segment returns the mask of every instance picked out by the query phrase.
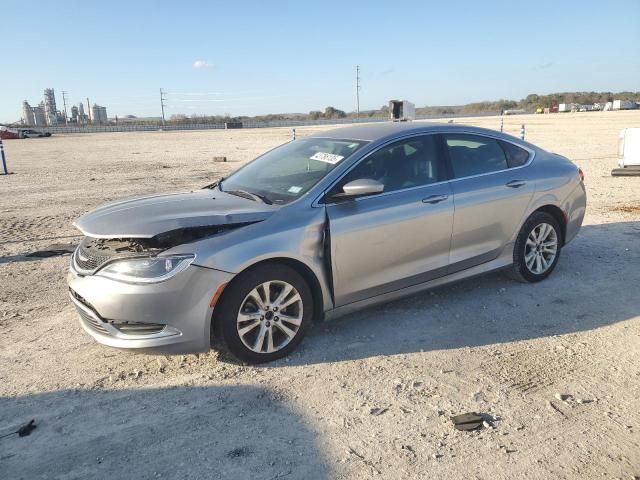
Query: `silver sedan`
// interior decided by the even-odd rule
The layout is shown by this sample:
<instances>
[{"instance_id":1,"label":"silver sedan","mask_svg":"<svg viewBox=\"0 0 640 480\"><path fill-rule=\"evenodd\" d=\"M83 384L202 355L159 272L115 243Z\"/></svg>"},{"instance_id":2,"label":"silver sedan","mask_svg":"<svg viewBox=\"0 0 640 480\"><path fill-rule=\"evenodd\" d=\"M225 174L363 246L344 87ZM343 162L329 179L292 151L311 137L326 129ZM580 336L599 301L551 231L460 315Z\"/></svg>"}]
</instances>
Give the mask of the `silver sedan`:
<instances>
[{"instance_id":1,"label":"silver sedan","mask_svg":"<svg viewBox=\"0 0 640 480\"><path fill-rule=\"evenodd\" d=\"M312 323L478 274L508 267L521 282L537 282L548 276L557 265L562 248L574 238L582 224L587 200L581 171L566 158L510 136L494 131L464 126L414 123L410 124L383 124L344 128L293 141L268 152L227 177L200 190L130 199L107 204L79 218L74 224L86 236L74 254L68 279L71 299L79 313L83 328L98 341L109 346L170 352L206 351L215 341L246 362L257 363L281 358L295 349Z\"/></svg>"}]
</instances>

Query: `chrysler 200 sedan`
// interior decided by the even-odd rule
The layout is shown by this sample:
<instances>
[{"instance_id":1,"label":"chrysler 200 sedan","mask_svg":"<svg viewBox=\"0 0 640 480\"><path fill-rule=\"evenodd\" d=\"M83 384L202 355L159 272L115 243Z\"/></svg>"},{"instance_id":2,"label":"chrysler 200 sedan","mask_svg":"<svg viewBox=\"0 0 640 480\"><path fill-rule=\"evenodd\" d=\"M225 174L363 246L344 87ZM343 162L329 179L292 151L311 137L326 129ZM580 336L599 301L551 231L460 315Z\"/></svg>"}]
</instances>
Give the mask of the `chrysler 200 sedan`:
<instances>
[{"instance_id":1,"label":"chrysler 200 sedan","mask_svg":"<svg viewBox=\"0 0 640 480\"><path fill-rule=\"evenodd\" d=\"M537 283L553 272L563 247L576 236L585 215L586 197L582 172L568 159L502 133L467 126L412 123L359 126L338 129L291 142L267 152L227 177L197 191L148 196L109 203L79 218L74 224L85 236L73 256L68 280L71 300L77 308L83 328L99 342L114 347L181 353L208 350L215 341L243 361L254 363L270 361L287 355L298 345L312 322L496 269L509 268L518 280Z\"/></svg>"}]
</instances>

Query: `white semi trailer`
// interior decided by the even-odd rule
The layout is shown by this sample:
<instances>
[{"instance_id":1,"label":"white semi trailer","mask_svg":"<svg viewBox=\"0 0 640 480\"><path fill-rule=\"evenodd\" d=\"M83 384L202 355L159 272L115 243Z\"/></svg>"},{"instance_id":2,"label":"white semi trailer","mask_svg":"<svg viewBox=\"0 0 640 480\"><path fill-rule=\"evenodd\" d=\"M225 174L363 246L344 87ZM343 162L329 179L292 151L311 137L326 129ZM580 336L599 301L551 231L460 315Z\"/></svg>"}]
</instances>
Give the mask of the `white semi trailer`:
<instances>
[{"instance_id":1,"label":"white semi trailer","mask_svg":"<svg viewBox=\"0 0 640 480\"><path fill-rule=\"evenodd\" d=\"M640 176L640 128L626 128L620 131L618 139L618 164L619 168L613 169L612 176Z\"/></svg>"},{"instance_id":2,"label":"white semi trailer","mask_svg":"<svg viewBox=\"0 0 640 480\"><path fill-rule=\"evenodd\" d=\"M622 110L633 109L636 107L635 102L626 100L614 100L612 106L612 110Z\"/></svg>"},{"instance_id":3,"label":"white semi trailer","mask_svg":"<svg viewBox=\"0 0 640 480\"><path fill-rule=\"evenodd\" d=\"M403 100L390 100L389 105L390 119L393 121L411 121L415 119L415 105L409 101Z\"/></svg>"}]
</instances>

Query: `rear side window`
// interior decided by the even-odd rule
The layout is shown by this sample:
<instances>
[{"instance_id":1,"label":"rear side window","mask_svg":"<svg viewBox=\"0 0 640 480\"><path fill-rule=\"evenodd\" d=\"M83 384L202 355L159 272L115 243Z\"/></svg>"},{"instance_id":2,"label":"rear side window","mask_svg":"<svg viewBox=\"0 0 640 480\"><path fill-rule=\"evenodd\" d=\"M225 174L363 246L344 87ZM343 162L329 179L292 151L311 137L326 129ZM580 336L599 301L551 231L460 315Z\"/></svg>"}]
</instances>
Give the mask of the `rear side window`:
<instances>
[{"instance_id":1,"label":"rear side window","mask_svg":"<svg viewBox=\"0 0 640 480\"><path fill-rule=\"evenodd\" d=\"M501 144L504 150L507 157L509 167L512 168L521 166L525 164L528 160L530 153L526 150L511 143L500 141Z\"/></svg>"},{"instance_id":2,"label":"rear side window","mask_svg":"<svg viewBox=\"0 0 640 480\"><path fill-rule=\"evenodd\" d=\"M461 178L503 170L509 167L506 155L498 140L482 136L466 134L445 134L444 136L449 153L454 176L456 178Z\"/></svg>"}]
</instances>

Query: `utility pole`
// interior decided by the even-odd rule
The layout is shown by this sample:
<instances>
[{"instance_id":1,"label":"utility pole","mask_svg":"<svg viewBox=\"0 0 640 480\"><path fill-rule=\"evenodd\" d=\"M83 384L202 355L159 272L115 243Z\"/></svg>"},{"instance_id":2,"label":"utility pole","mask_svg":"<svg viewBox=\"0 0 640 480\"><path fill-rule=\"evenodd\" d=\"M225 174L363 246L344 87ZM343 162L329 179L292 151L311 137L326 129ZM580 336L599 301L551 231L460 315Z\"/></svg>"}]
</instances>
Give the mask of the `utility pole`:
<instances>
[{"instance_id":1,"label":"utility pole","mask_svg":"<svg viewBox=\"0 0 640 480\"><path fill-rule=\"evenodd\" d=\"M63 102L64 108L65 121L65 125L68 125L68 118L66 104L66 96L68 92L64 91L62 91Z\"/></svg>"},{"instance_id":2,"label":"utility pole","mask_svg":"<svg viewBox=\"0 0 640 480\"><path fill-rule=\"evenodd\" d=\"M8 175L8 171L6 163L6 160L2 138L0 136L0 157L2 164L2 175Z\"/></svg>"},{"instance_id":3,"label":"utility pole","mask_svg":"<svg viewBox=\"0 0 640 480\"><path fill-rule=\"evenodd\" d=\"M162 115L162 125L165 126L165 114L164 110L165 106L166 94L163 90L164 89L160 88L160 96Z\"/></svg>"},{"instance_id":4,"label":"utility pole","mask_svg":"<svg viewBox=\"0 0 640 480\"><path fill-rule=\"evenodd\" d=\"M87 114L89 122L87 123L91 123L92 122L91 113L90 102L88 96L87 99Z\"/></svg>"},{"instance_id":5,"label":"utility pole","mask_svg":"<svg viewBox=\"0 0 640 480\"><path fill-rule=\"evenodd\" d=\"M356 91L357 111L357 118L359 118L360 111L359 102L360 82L360 69L359 65L356 65Z\"/></svg>"}]
</instances>

